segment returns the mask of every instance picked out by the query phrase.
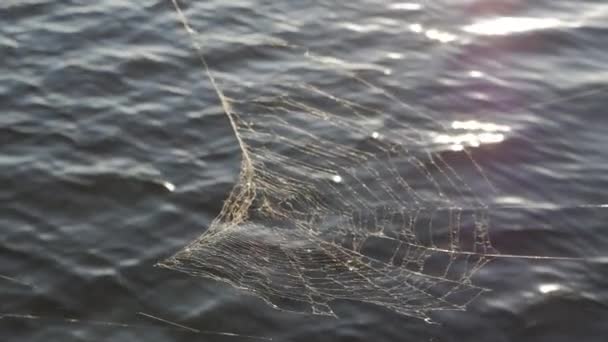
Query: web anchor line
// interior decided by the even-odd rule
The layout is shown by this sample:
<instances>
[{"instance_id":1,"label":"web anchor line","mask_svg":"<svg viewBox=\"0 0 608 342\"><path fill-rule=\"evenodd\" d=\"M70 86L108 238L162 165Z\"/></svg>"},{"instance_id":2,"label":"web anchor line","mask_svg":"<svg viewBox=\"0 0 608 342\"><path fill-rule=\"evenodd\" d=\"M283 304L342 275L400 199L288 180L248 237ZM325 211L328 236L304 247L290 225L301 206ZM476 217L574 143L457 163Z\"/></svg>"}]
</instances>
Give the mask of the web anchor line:
<instances>
[{"instance_id":1,"label":"web anchor line","mask_svg":"<svg viewBox=\"0 0 608 342\"><path fill-rule=\"evenodd\" d=\"M0 320L7 319L32 320L40 321L55 322L70 324L80 324L101 326L117 328L136 329L161 329L179 331L198 335L219 336L258 340L272 341L272 338L259 336L247 335L229 332L200 330L193 328L155 316L142 312L138 312L137 315L166 324L168 326L163 326L144 324L135 324L113 321L95 320L64 317L56 317L31 314L11 313L0 313Z\"/></svg>"}]
</instances>

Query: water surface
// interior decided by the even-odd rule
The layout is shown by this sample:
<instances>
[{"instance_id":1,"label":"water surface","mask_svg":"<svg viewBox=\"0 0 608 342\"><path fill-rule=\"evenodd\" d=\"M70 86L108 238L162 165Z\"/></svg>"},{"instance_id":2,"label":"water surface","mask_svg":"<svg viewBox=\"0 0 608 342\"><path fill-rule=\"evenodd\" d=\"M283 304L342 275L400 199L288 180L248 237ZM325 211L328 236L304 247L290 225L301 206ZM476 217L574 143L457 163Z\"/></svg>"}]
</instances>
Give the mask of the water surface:
<instances>
[{"instance_id":1,"label":"water surface","mask_svg":"<svg viewBox=\"0 0 608 342\"><path fill-rule=\"evenodd\" d=\"M467 312L438 313L436 326L361 303L338 303L341 320L284 313L247 294L212 281L153 267L157 262L169 256L205 231L239 176L240 151L235 136L169 1L154 0L135 2L108 0L92 3L39 1L6 1L0 7L1 114L0 119L0 187L2 239L0 253L0 312L13 315L0 319L0 336L7 341L145 341L243 340L247 338L196 333L149 318L140 312L204 331L220 331L273 338L280 341L602 341L607 333L608 273L607 262L496 260L474 277L478 284L494 290L473 303ZM608 92L608 6L600 1L431 1L418 3L360 0L341 3L329 1L202 1L185 6L215 73L228 84L261 82L279 68L298 81L300 60L274 64L277 53L268 42L294 44L393 92L401 101L421 108L433 118L455 128L450 134L438 133L435 139L453 153L466 146L498 190L498 195L483 194L490 203L519 208L492 211L492 234L498 248L511 253L584 257L608 256L607 210L597 206L607 202L608 170L606 99ZM493 124L502 135L501 139L461 137L458 132L478 123ZM339 94L348 94L350 83L315 79ZM363 102L394 110L391 104L374 103L375 98L359 98ZM410 125L423 131L423 123L412 115Z\"/></svg>"}]
</instances>

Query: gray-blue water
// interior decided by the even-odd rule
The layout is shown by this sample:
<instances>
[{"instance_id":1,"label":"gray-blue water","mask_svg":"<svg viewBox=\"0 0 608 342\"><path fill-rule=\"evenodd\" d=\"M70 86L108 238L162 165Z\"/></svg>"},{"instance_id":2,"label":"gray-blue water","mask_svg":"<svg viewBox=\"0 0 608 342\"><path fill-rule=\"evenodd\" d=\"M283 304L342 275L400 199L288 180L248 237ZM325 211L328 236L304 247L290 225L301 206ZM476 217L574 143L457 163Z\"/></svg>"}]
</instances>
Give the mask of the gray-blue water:
<instances>
[{"instance_id":1,"label":"gray-blue water","mask_svg":"<svg viewBox=\"0 0 608 342\"><path fill-rule=\"evenodd\" d=\"M436 326L362 303L340 303L341 320L279 312L260 300L219 283L153 267L205 231L234 184L239 171L240 151L234 134L169 1L94 1L3 1L0 5L0 335L2 341L244 341L248 338L204 333L208 331L260 336L285 341L605 341L608 334L608 265L606 258L589 261L495 260L475 276L476 283L494 290L472 303L466 312L438 313ZM608 256L608 210L599 206L608 202L608 5L603 1L446 0L415 3L384 0L328 1L242 1L183 2L187 13L206 47L209 65L224 78L237 83L282 66L273 64L261 37L274 37L350 64L340 64L396 94L403 101L421 108L438 120L459 125L470 120L507 127L500 138L486 143L467 136L462 138L472 155L499 191L493 201L524 208L495 212L494 241L511 253L572 256L582 258ZM148 314L202 331L196 332L154 320ZM348 91L349 83L330 84L337 93Z\"/></svg>"}]
</instances>

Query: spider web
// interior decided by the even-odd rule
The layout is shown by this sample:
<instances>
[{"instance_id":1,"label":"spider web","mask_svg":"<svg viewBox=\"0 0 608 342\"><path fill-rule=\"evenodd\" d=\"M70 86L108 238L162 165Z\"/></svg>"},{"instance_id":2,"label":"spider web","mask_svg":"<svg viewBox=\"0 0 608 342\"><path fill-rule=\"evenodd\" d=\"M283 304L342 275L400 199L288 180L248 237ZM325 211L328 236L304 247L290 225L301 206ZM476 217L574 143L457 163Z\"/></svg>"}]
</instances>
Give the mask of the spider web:
<instances>
[{"instance_id":1,"label":"spider web","mask_svg":"<svg viewBox=\"0 0 608 342\"><path fill-rule=\"evenodd\" d=\"M280 310L335 316L331 304L343 300L375 304L405 315L428 320L431 312L439 310L462 310L486 289L472 283L473 274L500 253L492 246L489 234L489 207L477 194L494 193L494 188L466 149L458 152L466 162L467 178L479 179L474 192L462 175L462 165L453 165L444 154L450 143L433 141L428 137L447 130L440 121L403 102L396 96L337 65L333 59L314 55L304 48L269 39L266 48L274 51L280 60L270 62L271 71L251 79L235 81L212 74L203 53L199 35L189 22L177 1L173 0L175 8L202 62L204 71L215 89L234 131L242 153L240 176L222 210L204 234L159 265L195 276L211 278L250 292ZM340 93L331 92L341 83Z\"/></svg>"}]
</instances>

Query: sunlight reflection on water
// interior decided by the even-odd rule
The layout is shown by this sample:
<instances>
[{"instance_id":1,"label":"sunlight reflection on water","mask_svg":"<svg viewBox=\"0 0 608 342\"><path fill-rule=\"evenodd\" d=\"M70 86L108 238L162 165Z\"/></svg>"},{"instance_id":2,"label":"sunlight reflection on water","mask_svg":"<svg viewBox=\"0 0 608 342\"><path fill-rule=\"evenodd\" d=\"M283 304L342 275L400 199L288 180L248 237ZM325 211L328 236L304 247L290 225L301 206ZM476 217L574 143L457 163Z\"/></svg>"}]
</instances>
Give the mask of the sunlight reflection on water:
<instances>
[{"instance_id":1,"label":"sunlight reflection on water","mask_svg":"<svg viewBox=\"0 0 608 342\"><path fill-rule=\"evenodd\" d=\"M467 147L478 147L484 144L494 144L502 142L505 138L505 133L511 131L511 127L488 122L482 122L475 120L470 120L466 121L453 121L450 127L454 130L453 134L446 133L433 135L433 142L442 145L449 147L452 151L460 151Z\"/></svg>"},{"instance_id":2,"label":"sunlight reflection on water","mask_svg":"<svg viewBox=\"0 0 608 342\"><path fill-rule=\"evenodd\" d=\"M499 17L491 19L479 21L470 25L466 26L462 29L466 32L478 35L506 35L531 31L551 29L562 27L572 27L577 25L565 22L556 18L543 18L521 17Z\"/></svg>"}]
</instances>

